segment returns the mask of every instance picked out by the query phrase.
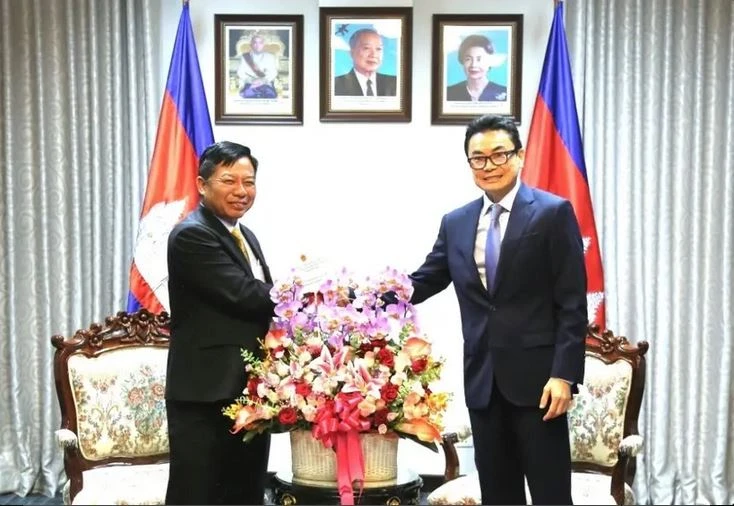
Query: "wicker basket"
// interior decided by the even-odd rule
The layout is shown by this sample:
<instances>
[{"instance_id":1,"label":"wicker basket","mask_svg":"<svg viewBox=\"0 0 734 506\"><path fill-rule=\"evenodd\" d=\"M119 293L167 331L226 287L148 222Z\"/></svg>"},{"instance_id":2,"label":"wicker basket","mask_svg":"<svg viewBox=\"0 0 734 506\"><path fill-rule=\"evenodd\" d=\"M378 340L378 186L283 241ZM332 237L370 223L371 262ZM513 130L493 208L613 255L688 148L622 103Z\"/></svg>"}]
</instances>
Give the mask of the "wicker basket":
<instances>
[{"instance_id":1,"label":"wicker basket","mask_svg":"<svg viewBox=\"0 0 734 506\"><path fill-rule=\"evenodd\" d=\"M332 487L336 485L336 456L333 449L325 448L322 443L314 438L310 431L302 430L290 431L293 481L306 485ZM365 472L364 487L374 487L383 486L395 483L397 476L397 459L398 437L393 433L382 435L375 433L360 433L360 440L364 458Z\"/></svg>"}]
</instances>

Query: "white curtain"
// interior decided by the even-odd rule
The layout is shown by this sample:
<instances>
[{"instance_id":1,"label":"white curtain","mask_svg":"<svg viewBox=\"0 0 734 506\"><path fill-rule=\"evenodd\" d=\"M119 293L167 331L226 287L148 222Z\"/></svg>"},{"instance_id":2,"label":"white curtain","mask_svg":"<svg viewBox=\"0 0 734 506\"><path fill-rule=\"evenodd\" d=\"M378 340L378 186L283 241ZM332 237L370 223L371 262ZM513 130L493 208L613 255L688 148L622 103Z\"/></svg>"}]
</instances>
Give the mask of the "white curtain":
<instances>
[{"instance_id":1,"label":"white curtain","mask_svg":"<svg viewBox=\"0 0 734 506\"><path fill-rule=\"evenodd\" d=\"M53 380L51 334L69 334L125 307L127 277L149 157L162 90L155 86L160 66L157 42L157 0L0 0L0 192L0 383L0 492L55 494L62 475L62 454L55 444L52 433L61 423Z\"/></svg>"},{"instance_id":2,"label":"white curtain","mask_svg":"<svg viewBox=\"0 0 734 506\"><path fill-rule=\"evenodd\" d=\"M567 0L566 23L590 184L602 249L606 279L608 327L632 340L649 340L648 371L640 427L647 443L637 469L635 487L640 504L734 504L734 370L734 252L734 3L730 0Z\"/></svg>"}]
</instances>

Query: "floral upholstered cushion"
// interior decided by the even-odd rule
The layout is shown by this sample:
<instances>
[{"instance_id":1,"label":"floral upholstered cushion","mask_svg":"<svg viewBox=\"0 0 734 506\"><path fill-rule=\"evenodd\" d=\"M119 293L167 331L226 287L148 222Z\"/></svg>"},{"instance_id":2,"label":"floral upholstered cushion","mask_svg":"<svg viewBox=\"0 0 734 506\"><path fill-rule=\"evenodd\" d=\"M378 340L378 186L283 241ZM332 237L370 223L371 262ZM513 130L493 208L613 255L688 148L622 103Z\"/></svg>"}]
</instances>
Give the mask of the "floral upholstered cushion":
<instances>
[{"instance_id":1,"label":"floral upholstered cushion","mask_svg":"<svg viewBox=\"0 0 734 506\"><path fill-rule=\"evenodd\" d=\"M473 473L450 481L442 485L429 494L427 501L429 505L481 505L481 493L477 474ZM612 505L616 504L610 493L611 483L609 476L584 473L572 473L572 499L574 504L605 505ZM528 503L532 504L530 492L526 482L526 496ZM626 486L625 495L627 501L628 494L632 494L632 490ZM632 502L625 502L632 505L635 497L631 495Z\"/></svg>"},{"instance_id":2,"label":"floral upholstered cushion","mask_svg":"<svg viewBox=\"0 0 734 506\"><path fill-rule=\"evenodd\" d=\"M123 466L121 465L100 467L83 472L83 488L74 498L72 504L87 505L152 505L165 504L165 500L169 471L169 464L162 464Z\"/></svg>"},{"instance_id":3,"label":"floral upholstered cushion","mask_svg":"<svg viewBox=\"0 0 734 506\"><path fill-rule=\"evenodd\" d=\"M68 359L69 377L77 413L78 446L84 458L91 460L99 460L112 457L136 457L168 453L167 423L164 397L167 354L167 348L136 347L107 352L91 359L81 355L74 355Z\"/></svg>"},{"instance_id":4,"label":"floral upholstered cushion","mask_svg":"<svg viewBox=\"0 0 734 506\"><path fill-rule=\"evenodd\" d=\"M628 362L621 360L608 365L596 358L587 356L585 364L585 377L584 384L579 386L579 392L575 397L568 416L572 458L573 462L588 462L610 467L615 465L618 459L618 450L623 437L624 421L631 383L632 369Z\"/></svg>"},{"instance_id":5,"label":"floral upholstered cushion","mask_svg":"<svg viewBox=\"0 0 734 506\"><path fill-rule=\"evenodd\" d=\"M590 505L617 505L611 493L611 477L607 475L578 472L572 473L572 495L573 503L579 505L583 504ZM625 483L625 504L634 504L634 495L631 488Z\"/></svg>"},{"instance_id":6,"label":"floral upholstered cushion","mask_svg":"<svg viewBox=\"0 0 734 506\"><path fill-rule=\"evenodd\" d=\"M437 488L427 496L427 503L430 505L477 505L481 504L481 494L478 477L477 473L472 473L449 481Z\"/></svg>"}]
</instances>

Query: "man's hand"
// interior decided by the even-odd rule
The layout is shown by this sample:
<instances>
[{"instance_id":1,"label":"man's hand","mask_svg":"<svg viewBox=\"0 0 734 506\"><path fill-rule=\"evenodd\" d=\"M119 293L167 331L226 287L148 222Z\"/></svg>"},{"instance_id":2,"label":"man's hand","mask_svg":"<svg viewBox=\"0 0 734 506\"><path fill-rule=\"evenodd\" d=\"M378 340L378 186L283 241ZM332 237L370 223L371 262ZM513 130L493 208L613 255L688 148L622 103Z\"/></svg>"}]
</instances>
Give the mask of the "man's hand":
<instances>
[{"instance_id":1,"label":"man's hand","mask_svg":"<svg viewBox=\"0 0 734 506\"><path fill-rule=\"evenodd\" d=\"M544 409L548 403L549 397L551 401L550 406L543 418L544 422L561 415L567 411L570 405L572 399L571 392L571 385L565 380L558 378L550 378L544 387L540 401L539 408Z\"/></svg>"}]
</instances>

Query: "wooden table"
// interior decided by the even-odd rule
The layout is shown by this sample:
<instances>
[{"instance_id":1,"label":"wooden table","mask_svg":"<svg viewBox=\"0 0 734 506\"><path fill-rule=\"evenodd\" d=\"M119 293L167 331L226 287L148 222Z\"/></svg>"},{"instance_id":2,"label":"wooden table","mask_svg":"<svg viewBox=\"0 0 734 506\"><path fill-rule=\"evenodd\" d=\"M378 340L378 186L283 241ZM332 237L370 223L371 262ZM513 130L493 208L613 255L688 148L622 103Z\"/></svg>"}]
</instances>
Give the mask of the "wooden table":
<instances>
[{"instance_id":1,"label":"wooden table","mask_svg":"<svg viewBox=\"0 0 734 506\"><path fill-rule=\"evenodd\" d=\"M405 504L412 504L416 505L420 503L420 493L423 481L415 472L408 470L399 470L397 478L393 484L374 487L365 487L360 498L359 489L355 487L355 504L397 506ZM326 487L301 484L293 481L291 472L279 472L274 476L272 488L275 504L286 506L322 504L320 505L339 504L339 496L336 487Z\"/></svg>"}]
</instances>

